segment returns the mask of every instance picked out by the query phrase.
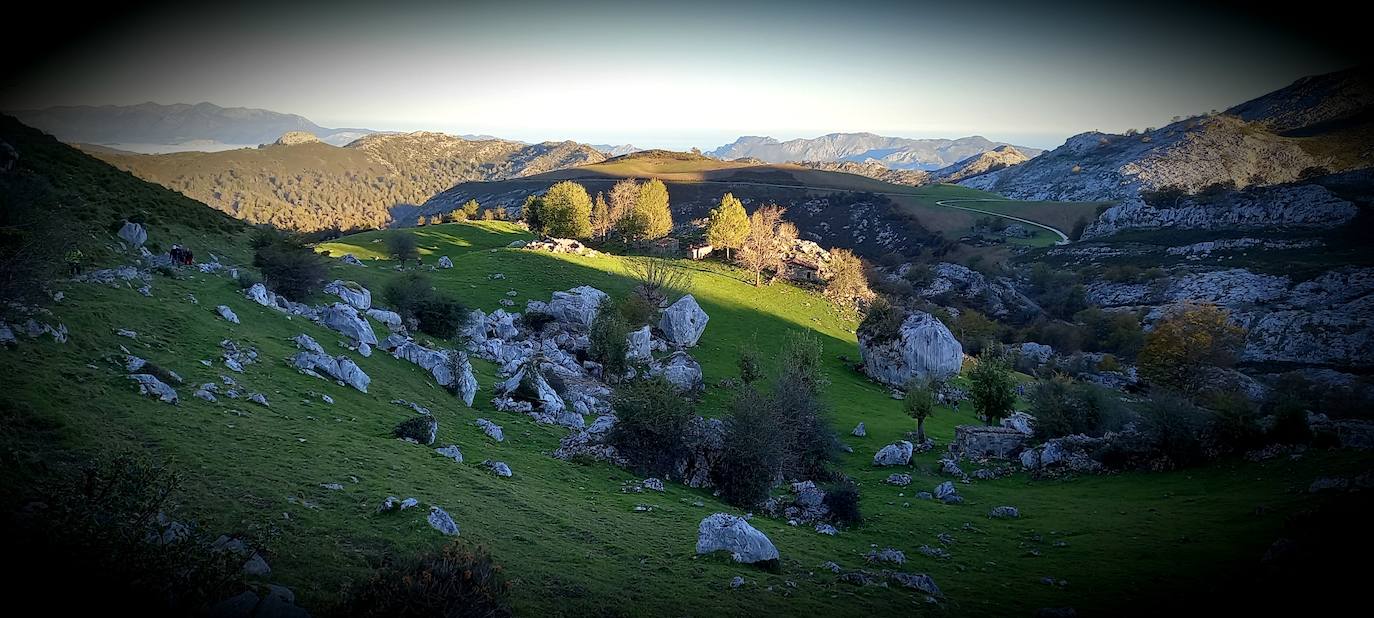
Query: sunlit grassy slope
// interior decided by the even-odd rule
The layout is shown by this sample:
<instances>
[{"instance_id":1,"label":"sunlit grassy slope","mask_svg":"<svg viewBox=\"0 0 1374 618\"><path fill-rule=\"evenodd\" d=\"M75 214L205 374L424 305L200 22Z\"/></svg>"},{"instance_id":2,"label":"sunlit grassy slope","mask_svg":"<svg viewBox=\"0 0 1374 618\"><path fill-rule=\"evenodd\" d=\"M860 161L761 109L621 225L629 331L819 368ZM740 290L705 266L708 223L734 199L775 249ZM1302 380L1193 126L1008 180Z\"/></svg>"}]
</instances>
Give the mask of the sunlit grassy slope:
<instances>
[{"instance_id":1,"label":"sunlit grassy slope","mask_svg":"<svg viewBox=\"0 0 1374 618\"><path fill-rule=\"evenodd\" d=\"M66 453L148 448L171 461L188 479L176 517L199 520L213 531L256 533L265 537L274 580L293 587L302 603L318 610L334 600L344 582L361 580L388 556L401 557L445 542L424 520L424 508L379 516L375 507L390 494L447 508L461 527L464 541L488 546L514 580L515 605L521 615L860 615L892 612L1027 615L1044 606L1075 606L1082 613L1142 613L1248 572L1273 540L1284 517L1310 498L1299 490L1324 470L1359 464L1343 455L1318 454L1257 464L1230 462L1187 472L1120 475L1039 482L1020 476L959 486L967 503L947 506L912 497L945 479L935 473L936 454L920 455L910 470L874 469L869 463L876 450L914 428L887 391L864 380L841 358L858 359L853 321L813 293L782 284L755 289L730 267L694 262L693 292L711 319L695 355L704 368L708 390L699 408L718 415L728 397L716 382L734 375L735 346L749 336L770 352L789 330L812 329L824 343L833 424L855 451L839 464L860 483L865 524L832 537L758 516L752 522L782 550L781 570L773 573L693 554L697 524L713 511L739 512L709 494L669 482L667 493L622 494L631 474L608 465L577 465L549 457L564 431L491 409L491 364L475 362L482 390L472 411L437 387L421 369L378 352L365 359L340 347L334 333L248 302L226 277L197 274L156 278L152 299L126 289L61 284L67 298L52 310L73 331L70 343L36 342L0 352L0 386L12 418L33 431L5 434L5 450L22 461L57 460ZM618 257L563 257L503 247L526 234L506 223L436 225L415 230L428 265L447 254L457 267L430 274L441 289L489 312L513 289L520 303L585 283L617 295L630 289ZM120 345L201 384L229 372L197 361L218 358L219 341L227 338L259 348L261 360L236 377L245 391L266 393L271 408L226 399L215 405L191 397L192 387L180 386L182 403L174 407L140 397L118 366ZM904 570L931 573L947 596L937 607L910 590L845 584L818 565L827 560L858 569L873 546L901 548L911 560ZM295 348L289 338L304 331L333 352L349 354L374 380L368 394L297 373L285 364ZM369 232L328 243L321 250L357 255L370 267L333 266L333 276L363 283L378 297L395 272L375 241L392 232ZM460 444L467 461L459 464L388 436L393 425L412 414L391 399L420 402L440 420L439 444ZM958 415L943 407L926 425L943 449L958 424L975 423L967 409ZM926 558L915 551L944 532L954 536L949 562ZM471 423L480 415L505 426L506 443L492 443ZM515 477L500 479L477 465L486 457L509 462ZM986 512L998 504L1020 507L1020 520L989 520ZM917 480L905 490L879 482L893 471L911 472ZM229 325L211 312L221 302L237 311L243 324ZM858 421L867 423L868 438L848 436ZM114 335L116 327L139 332L136 341ZM727 584L738 574L749 582L737 590ZM1041 583L1045 576L1068 581L1063 587ZM320 488L335 481L345 486L340 492Z\"/></svg>"}]
</instances>

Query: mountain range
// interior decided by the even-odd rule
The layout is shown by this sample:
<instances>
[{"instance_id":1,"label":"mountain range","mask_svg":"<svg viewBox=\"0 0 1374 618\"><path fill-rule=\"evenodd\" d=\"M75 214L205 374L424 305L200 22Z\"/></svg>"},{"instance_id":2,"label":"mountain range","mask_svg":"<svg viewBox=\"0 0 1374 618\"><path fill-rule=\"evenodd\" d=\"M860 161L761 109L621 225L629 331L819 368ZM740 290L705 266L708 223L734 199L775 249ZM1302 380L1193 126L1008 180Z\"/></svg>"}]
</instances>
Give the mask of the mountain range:
<instances>
[{"instance_id":1,"label":"mountain range","mask_svg":"<svg viewBox=\"0 0 1374 618\"><path fill-rule=\"evenodd\" d=\"M870 133L833 133L815 138L779 141L771 137L745 136L706 154L725 160L741 158L754 158L771 163L798 162L825 162L842 161L860 163L877 163L891 169L932 171L952 165L970 157L1008 144L992 141L980 136L973 136L955 139L924 138L920 139L881 136ZM1017 150L1030 157L1038 155L1043 150L1016 145Z\"/></svg>"},{"instance_id":2,"label":"mountain range","mask_svg":"<svg viewBox=\"0 0 1374 618\"><path fill-rule=\"evenodd\" d=\"M301 116L254 108L234 107L226 108L210 103L162 105L149 102L131 106L58 106L35 110L20 110L9 112L24 123L44 131L67 143L163 145L188 145L204 150L218 150L228 146L254 145L271 142L291 131L307 132L328 143L342 145L375 131L368 129L322 127Z\"/></svg>"}]
</instances>

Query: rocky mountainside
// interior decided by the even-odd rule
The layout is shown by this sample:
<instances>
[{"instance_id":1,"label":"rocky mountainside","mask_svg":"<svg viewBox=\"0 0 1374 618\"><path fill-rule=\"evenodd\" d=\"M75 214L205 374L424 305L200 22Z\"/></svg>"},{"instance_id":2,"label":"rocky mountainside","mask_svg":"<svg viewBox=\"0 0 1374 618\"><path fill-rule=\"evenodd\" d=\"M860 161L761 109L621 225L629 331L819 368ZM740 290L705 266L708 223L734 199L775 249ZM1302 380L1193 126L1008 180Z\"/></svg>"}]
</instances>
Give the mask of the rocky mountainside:
<instances>
[{"instance_id":1,"label":"rocky mountainside","mask_svg":"<svg viewBox=\"0 0 1374 618\"><path fill-rule=\"evenodd\" d=\"M874 161L865 162L843 161L799 161L792 164L812 169L854 174L900 185L919 186L926 184L930 181L932 174L923 170L892 169Z\"/></svg>"},{"instance_id":2,"label":"rocky mountainside","mask_svg":"<svg viewBox=\"0 0 1374 618\"><path fill-rule=\"evenodd\" d=\"M641 151L641 149L629 143L620 145L604 144L593 144L592 147L609 157L616 157Z\"/></svg>"},{"instance_id":3,"label":"rocky mountainside","mask_svg":"<svg viewBox=\"0 0 1374 618\"><path fill-rule=\"evenodd\" d=\"M934 182L955 183L977 176L1024 163L1032 158L1015 147L1008 145L1003 145L988 151L980 153L930 173L930 181Z\"/></svg>"},{"instance_id":4,"label":"rocky mountainside","mask_svg":"<svg viewBox=\"0 0 1374 618\"><path fill-rule=\"evenodd\" d=\"M260 109L239 107L225 108L210 103L161 105L149 102L131 106L62 106L12 112L21 122L49 133L67 143L124 144L183 144L189 142L203 142L240 145L270 143L287 132L302 131L316 136L327 142L340 145L373 131L366 129L334 129L322 127L301 116Z\"/></svg>"},{"instance_id":5,"label":"rocky mountainside","mask_svg":"<svg viewBox=\"0 0 1374 618\"><path fill-rule=\"evenodd\" d=\"M341 147L321 143L306 132L291 132L262 147L210 153L182 153L142 155L92 149L89 153L141 178L161 184L252 223L266 223L281 228L304 231L383 227L390 223L390 210L399 204L418 204L459 182L515 178L603 160L605 155L588 146L571 142L550 142L529 145L507 140L469 140L440 133L370 134Z\"/></svg>"},{"instance_id":6,"label":"rocky mountainside","mask_svg":"<svg viewBox=\"0 0 1374 618\"><path fill-rule=\"evenodd\" d=\"M1371 69L1361 69L1303 79L1284 89L1237 106L1224 113L1179 120L1160 128L1122 135L1090 132L1071 137L1065 144L1026 163L962 181L965 186L997 192L1014 199L1087 201L1136 199L1142 192L1174 188L1190 194L1215 186L1241 188L1291 183L1312 176L1374 166L1374 96L1371 92Z\"/></svg>"},{"instance_id":7,"label":"rocky mountainside","mask_svg":"<svg viewBox=\"0 0 1374 618\"><path fill-rule=\"evenodd\" d=\"M725 160L750 157L773 163L793 161L815 161L819 162L848 161L859 163L874 162L892 169L915 170L936 170L1007 144L991 141L978 135L956 139L916 139L881 136L869 133L835 133L811 139L795 139L781 142L771 137L747 136L711 151L709 155ZM1032 157L1038 155L1042 150L1017 145L1018 150Z\"/></svg>"}]
</instances>

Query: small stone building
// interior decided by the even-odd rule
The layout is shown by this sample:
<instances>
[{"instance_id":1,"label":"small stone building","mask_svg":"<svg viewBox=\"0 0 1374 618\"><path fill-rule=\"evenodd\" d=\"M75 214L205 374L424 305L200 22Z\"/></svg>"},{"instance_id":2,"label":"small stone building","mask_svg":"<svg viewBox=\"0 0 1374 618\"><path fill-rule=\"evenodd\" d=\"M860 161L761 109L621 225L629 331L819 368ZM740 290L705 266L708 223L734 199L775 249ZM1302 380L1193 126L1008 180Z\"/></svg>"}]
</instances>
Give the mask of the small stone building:
<instances>
[{"instance_id":1,"label":"small stone building","mask_svg":"<svg viewBox=\"0 0 1374 618\"><path fill-rule=\"evenodd\" d=\"M1008 427L994 426L963 425L955 427L955 440L949 447L951 454L972 459L1012 459L1025 447L1026 435L1016 430Z\"/></svg>"}]
</instances>

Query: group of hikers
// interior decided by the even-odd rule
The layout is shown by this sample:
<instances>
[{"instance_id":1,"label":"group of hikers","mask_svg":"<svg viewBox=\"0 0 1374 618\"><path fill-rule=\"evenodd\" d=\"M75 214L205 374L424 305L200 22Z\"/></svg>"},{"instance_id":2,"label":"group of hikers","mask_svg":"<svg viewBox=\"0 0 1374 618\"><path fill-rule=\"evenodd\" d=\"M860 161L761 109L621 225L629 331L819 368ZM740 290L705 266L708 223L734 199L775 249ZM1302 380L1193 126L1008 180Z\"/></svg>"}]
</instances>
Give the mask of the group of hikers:
<instances>
[{"instance_id":1,"label":"group of hikers","mask_svg":"<svg viewBox=\"0 0 1374 618\"><path fill-rule=\"evenodd\" d=\"M194 261L192 251L178 244L174 244L170 250L169 254L174 263L178 265L191 266Z\"/></svg>"}]
</instances>

